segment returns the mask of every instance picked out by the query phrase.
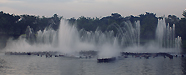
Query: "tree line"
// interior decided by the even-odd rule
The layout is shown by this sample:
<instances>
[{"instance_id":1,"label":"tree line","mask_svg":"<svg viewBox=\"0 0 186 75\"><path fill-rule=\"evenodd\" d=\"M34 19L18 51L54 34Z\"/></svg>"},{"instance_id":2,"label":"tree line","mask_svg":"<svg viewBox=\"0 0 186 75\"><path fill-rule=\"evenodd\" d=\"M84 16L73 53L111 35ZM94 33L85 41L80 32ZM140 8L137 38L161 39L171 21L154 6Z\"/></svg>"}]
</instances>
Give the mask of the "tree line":
<instances>
[{"instance_id":1,"label":"tree line","mask_svg":"<svg viewBox=\"0 0 186 75\"><path fill-rule=\"evenodd\" d=\"M34 31L43 30L47 27L51 27L55 30L57 30L59 26L60 20L63 17L60 17L56 14L55 14L51 17L48 18L44 16L41 17L33 15L26 15L28 14L21 15L17 15L6 13L5 14L2 10L0 13L0 34L3 35L8 35L12 36L16 38L16 36L21 36L19 35L25 34L25 33L27 26L31 26L29 27L33 28Z\"/></svg>"},{"instance_id":2,"label":"tree line","mask_svg":"<svg viewBox=\"0 0 186 75\"><path fill-rule=\"evenodd\" d=\"M108 27L111 25L117 25L121 27L122 27L122 23L126 21L130 21L132 24L139 19L141 27L140 28L140 35L141 40L150 40L155 38L156 29L158 21L158 19L162 19L164 17L156 17L156 15L157 14L153 13L146 12L145 14L141 14L137 16L134 16L132 15L124 17L119 14L120 13L113 13L109 16L104 17L100 18L94 17L88 17L82 16L76 19L74 17L69 19L66 20L68 20L70 25L77 25L75 26L79 29L83 29L87 31L95 31L98 29L102 31L103 32L112 30L116 33L117 33L117 29L113 27ZM55 13L52 17L48 17L42 16L43 17L32 15L26 15L28 14L21 15L17 15L6 13L5 14L2 10L0 13L0 35L7 35L16 39L19 36L25 33L27 26L30 26L35 32L39 30L43 30L47 27L53 28L55 30L59 29L60 21L63 17L56 14ZM184 11L182 15L184 16L184 18L180 18L174 15L169 15L165 18L166 22L167 25L168 23L172 27L173 24L175 24L176 32L176 36L181 36L182 38L183 48L186 48L186 25L186 12Z\"/></svg>"}]
</instances>

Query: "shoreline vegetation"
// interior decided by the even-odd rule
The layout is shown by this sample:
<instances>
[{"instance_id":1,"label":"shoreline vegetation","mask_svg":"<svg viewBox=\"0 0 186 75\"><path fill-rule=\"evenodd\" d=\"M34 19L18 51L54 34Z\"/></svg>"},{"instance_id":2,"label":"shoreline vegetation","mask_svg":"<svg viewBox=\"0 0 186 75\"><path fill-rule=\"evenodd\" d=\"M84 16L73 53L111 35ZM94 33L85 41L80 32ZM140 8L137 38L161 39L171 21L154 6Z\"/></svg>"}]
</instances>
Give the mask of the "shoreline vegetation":
<instances>
[{"instance_id":1,"label":"shoreline vegetation","mask_svg":"<svg viewBox=\"0 0 186 75\"><path fill-rule=\"evenodd\" d=\"M88 17L82 16L76 19L73 17L69 19L67 19L70 25L74 25L76 26L78 30L83 29L87 31L95 31L99 28L102 32L113 30L116 35L118 32L117 28L111 27L109 26L113 25L117 25L121 27L122 27L122 22L130 21L133 25L134 22L139 20L140 22L140 35L141 43L154 39L155 39L156 28L158 23L158 19L162 19L165 18L166 24L167 25L169 24L170 27L172 27L174 23L175 25L175 36L180 36L182 39L182 46L183 50L186 50L186 15L185 17L186 12L183 12L183 14L184 18L180 18L174 15L169 15L166 17L156 17L156 14L154 13L146 12L145 14L141 14L137 16L130 15L125 17L121 16L121 14L117 13L111 13L111 15L109 16L104 17L100 18L94 17ZM62 17L64 16L59 16L56 14L55 14L51 17L39 16L23 14L24 15L17 15L6 13L5 13L2 11L0 11L0 49L4 48L6 45L6 43L9 38L18 39L19 36L25 34L27 28L29 25L31 29L32 27L33 32L35 33L40 30L42 31L46 28L51 28L55 30L58 30L60 23L60 19L66 19Z\"/></svg>"}]
</instances>

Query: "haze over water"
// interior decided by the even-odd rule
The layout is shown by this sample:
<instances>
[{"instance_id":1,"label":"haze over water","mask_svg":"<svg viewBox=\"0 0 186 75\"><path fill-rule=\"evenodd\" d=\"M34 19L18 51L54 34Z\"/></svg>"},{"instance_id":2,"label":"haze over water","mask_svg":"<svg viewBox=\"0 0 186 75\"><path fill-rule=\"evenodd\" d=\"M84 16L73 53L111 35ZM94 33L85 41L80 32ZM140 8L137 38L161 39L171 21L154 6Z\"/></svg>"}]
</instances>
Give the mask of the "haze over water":
<instances>
[{"instance_id":1,"label":"haze over water","mask_svg":"<svg viewBox=\"0 0 186 75\"><path fill-rule=\"evenodd\" d=\"M82 29L78 31L75 25L69 25L67 21L65 20L61 20L60 26L59 30L56 31L50 28L47 28L43 31L38 31L36 36L35 41L29 41L32 40L31 35L35 35L32 30L32 28L28 27L27 30L29 31L28 35L24 36L20 36L18 40L12 40L10 39L7 43L7 45L4 51L19 52L29 52L50 51L56 51L69 54L73 53L73 54L78 52L81 51L85 51L90 50L99 51L99 55L102 57L118 56L120 52L156 52L154 53L161 52L169 52L180 53L181 51L181 46L180 48L181 42L181 37L179 37L175 38L175 28L174 24L172 28L165 24L165 20L163 19L158 21L156 35L156 39L155 39L151 41L147 42L143 45L140 44L140 21L135 22L133 26L131 22L123 22L124 27L119 27L115 26L118 30L119 31L117 34L112 31L109 31L103 32L98 29L94 32L89 32Z\"/></svg>"}]
</instances>

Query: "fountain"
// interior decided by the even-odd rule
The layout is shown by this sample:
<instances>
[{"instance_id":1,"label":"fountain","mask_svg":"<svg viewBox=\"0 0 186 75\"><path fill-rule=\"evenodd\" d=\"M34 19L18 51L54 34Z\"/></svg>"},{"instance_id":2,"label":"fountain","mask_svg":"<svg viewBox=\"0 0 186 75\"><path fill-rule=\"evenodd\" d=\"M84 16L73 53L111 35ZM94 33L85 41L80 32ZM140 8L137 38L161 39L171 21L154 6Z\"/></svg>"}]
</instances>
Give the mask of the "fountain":
<instances>
[{"instance_id":1,"label":"fountain","mask_svg":"<svg viewBox=\"0 0 186 75\"><path fill-rule=\"evenodd\" d=\"M158 47L161 48L166 48L167 50L171 50L168 52L180 52L181 50L181 37L177 36L179 37L175 38L175 24L172 25L174 26L170 27L168 23L167 27L166 25L164 17L163 19L159 19L158 22L156 33L156 40L158 44Z\"/></svg>"},{"instance_id":2,"label":"fountain","mask_svg":"<svg viewBox=\"0 0 186 75\"><path fill-rule=\"evenodd\" d=\"M107 31L103 32L98 29L94 32L91 31L89 32L82 29L78 31L76 27L74 26L70 26L66 20L61 20L60 26L59 30L56 31L50 28L47 28L43 31L38 31L36 36L35 42L31 43L27 41L28 37L30 39L26 34L27 40L23 35L18 38L20 39L14 41L10 39L7 43L7 45L4 51L21 52L29 52L50 51L56 51L67 54L75 54L81 51L92 50L100 52L98 54L100 58L107 57L113 57L118 56L120 52L180 52L181 46L180 48L181 41L181 37L178 36L176 39L174 39L175 35L175 26L174 24L172 29L169 25L166 26L164 18L163 20L158 20L158 23L156 33L156 37L155 41L151 42L148 43L144 45L140 45L140 21L135 21L134 25L130 22L124 22L122 23L123 27L115 26L118 30L119 33L115 35L113 31ZM32 28L28 27L29 32L32 33L31 29Z\"/></svg>"}]
</instances>

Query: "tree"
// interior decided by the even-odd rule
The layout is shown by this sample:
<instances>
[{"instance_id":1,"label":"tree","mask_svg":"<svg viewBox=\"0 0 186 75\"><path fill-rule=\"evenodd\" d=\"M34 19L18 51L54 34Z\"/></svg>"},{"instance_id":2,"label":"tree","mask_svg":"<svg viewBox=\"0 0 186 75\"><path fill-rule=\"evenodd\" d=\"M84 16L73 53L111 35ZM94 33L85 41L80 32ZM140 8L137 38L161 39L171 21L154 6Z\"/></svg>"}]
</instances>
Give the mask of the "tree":
<instances>
[{"instance_id":1,"label":"tree","mask_svg":"<svg viewBox=\"0 0 186 75\"><path fill-rule=\"evenodd\" d=\"M74 25L76 21L76 20L73 16L73 18L68 19L70 25Z\"/></svg>"},{"instance_id":2,"label":"tree","mask_svg":"<svg viewBox=\"0 0 186 75\"><path fill-rule=\"evenodd\" d=\"M186 18L186 9L184 10L182 15Z\"/></svg>"},{"instance_id":3,"label":"tree","mask_svg":"<svg viewBox=\"0 0 186 75\"><path fill-rule=\"evenodd\" d=\"M178 24L175 25L176 35L177 36L181 36L182 40L182 48L185 49L186 49L186 32L185 34L186 30L186 18L181 18L181 19Z\"/></svg>"},{"instance_id":4,"label":"tree","mask_svg":"<svg viewBox=\"0 0 186 75\"><path fill-rule=\"evenodd\" d=\"M50 25L50 27L51 27L55 30L57 30L59 28L60 22L60 20L64 17L62 16L59 17L57 14L54 14L52 18L49 18L52 20L49 21Z\"/></svg>"},{"instance_id":5,"label":"tree","mask_svg":"<svg viewBox=\"0 0 186 75\"><path fill-rule=\"evenodd\" d=\"M141 33L140 38L142 39L146 39L150 40L155 38L155 34L158 21L158 17L157 19L156 14L152 13L146 12L146 14L142 14L138 16L140 16L139 20L140 18L140 26L141 24L140 31L141 32L140 35Z\"/></svg>"},{"instance_id":6,"label":"tree","mask_svg":"<svg viewBox=\"0 0 186 75\"><path fill-rule=\"evenodd\" d=\"M169 24L172 28L173 24L177 24L179 21L180 20L177 16L173 15L168 15L168 18L165 18L166 24L170 23Z\"/></svg>"}]
</instances>

